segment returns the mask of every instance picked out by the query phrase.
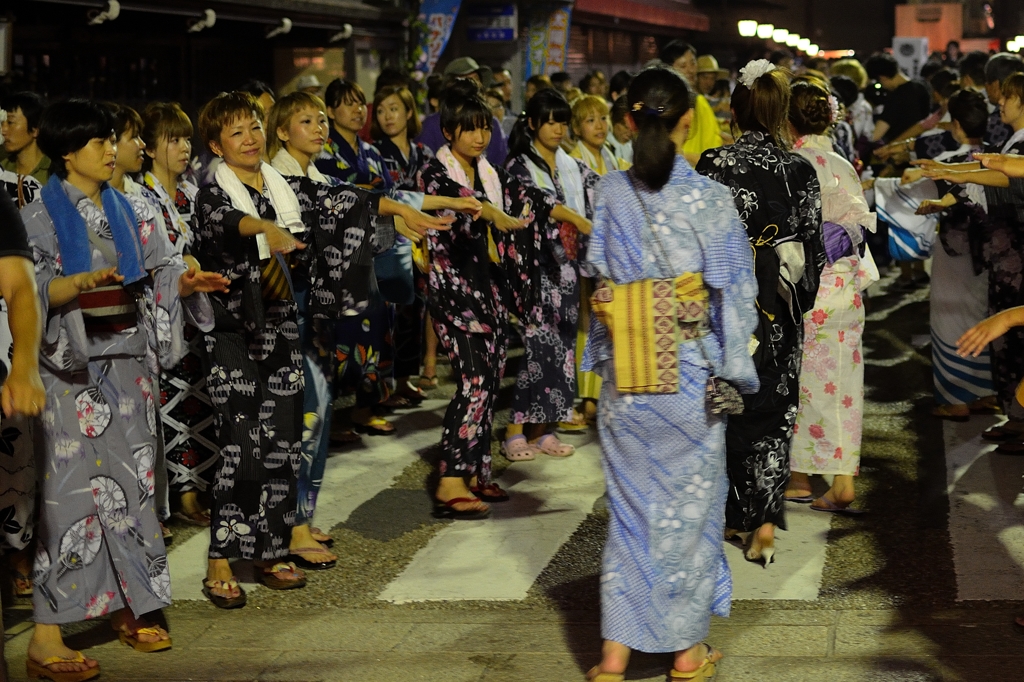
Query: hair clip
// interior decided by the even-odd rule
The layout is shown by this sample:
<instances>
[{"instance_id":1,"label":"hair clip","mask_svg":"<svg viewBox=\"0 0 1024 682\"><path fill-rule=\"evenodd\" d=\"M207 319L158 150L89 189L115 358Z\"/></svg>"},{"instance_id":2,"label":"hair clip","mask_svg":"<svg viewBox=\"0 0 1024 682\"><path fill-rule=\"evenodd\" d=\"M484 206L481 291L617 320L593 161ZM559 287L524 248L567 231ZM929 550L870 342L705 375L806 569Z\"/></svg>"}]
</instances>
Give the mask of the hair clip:
<instances>
[{"instance_id":1,"label":"hair clip","mask_svg":"<svg viewBox=\"0 0 1024 682\"><path fill-rule=\"evenodd\" d=\"M635 112L639 112L645 105L643 101L637 101L632 107L632 111Z\"/></svg>"}]
</instances>

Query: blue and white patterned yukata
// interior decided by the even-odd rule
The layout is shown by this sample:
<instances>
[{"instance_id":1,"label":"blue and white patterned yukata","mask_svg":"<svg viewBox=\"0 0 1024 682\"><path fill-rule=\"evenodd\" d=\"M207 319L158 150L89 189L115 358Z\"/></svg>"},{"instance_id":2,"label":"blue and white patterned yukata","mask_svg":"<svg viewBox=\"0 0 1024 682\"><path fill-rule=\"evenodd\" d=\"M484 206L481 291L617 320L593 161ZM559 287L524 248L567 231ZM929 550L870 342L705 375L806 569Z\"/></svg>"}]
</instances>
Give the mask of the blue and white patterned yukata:
<instances>
[{"instance_id":1,"label":"blue and white patterned yukata","mask_svg":"<svg viewBox=\"0 0 1024 682\"><path fill-rule=\"evenodd\" d=\"M729 483L726 470L725 419L709 413L705 406L706 362L695 340L679 344L680 390L674 394L619 394L616 389L611 338L594 316L581 368L598 372L604 378L598 423L609 501L610 521L601 579L602 637L648 653L685 650L707 636L711 613L727 617L731 603L731 577L723 550L724 514ZM756 392L759 384L748 343L758 321L754 303L757 292L751 249L728 189L698 174L678 155L669 181L659 192L640 191L673 271L665 273L656 257L664 264L626 172L609 172L598 185L593 231L586 261L602 275L618 284L701 271L709 294L710 331L702 340L717 375L732 382L744 393Z\"/></svg>"}]
</instances>

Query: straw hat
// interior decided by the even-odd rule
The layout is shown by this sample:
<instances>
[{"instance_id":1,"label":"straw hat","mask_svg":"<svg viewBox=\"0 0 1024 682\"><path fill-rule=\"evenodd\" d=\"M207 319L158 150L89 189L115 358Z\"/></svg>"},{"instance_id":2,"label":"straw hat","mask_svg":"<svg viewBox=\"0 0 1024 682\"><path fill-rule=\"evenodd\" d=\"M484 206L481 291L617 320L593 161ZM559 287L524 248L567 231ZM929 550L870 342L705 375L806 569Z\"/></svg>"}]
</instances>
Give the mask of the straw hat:
<instances>
[{"instance_id":1,"label":"straw hat","mask_svg":"<svg viewBox=\"0 0 1024 682\"><path fill-rule=\"evenodd\" d=\"M718 73L722 72L716 59L713 55L702 55L697 58L697 73Z\"/></svg>"}]
</instances>

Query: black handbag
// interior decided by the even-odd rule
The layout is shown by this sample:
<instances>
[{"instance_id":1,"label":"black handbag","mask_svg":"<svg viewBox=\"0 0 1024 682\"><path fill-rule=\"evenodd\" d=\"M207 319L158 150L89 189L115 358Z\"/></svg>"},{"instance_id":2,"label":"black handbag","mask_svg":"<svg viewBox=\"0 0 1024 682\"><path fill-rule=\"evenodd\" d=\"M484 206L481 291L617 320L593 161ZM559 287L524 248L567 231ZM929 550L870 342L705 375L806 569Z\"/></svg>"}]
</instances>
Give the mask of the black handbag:
<instances>
[{"instance_id":1,"label":"black handbag","mask_svg":"<svg viewBox=\"0 0 1024 682\"><path fill-rule=\"evenodd\" d=\"M705 386L705 403L710 413L715 414L737 415L743 413L744 409L743 399L738 389L728 381L714 374L714 368L701 339L701 334L697 333L695 339L708 366L709 375ZM645 203L637 190L631 173L629 173L632 188L641 206L649 232L653 234L662 258L667 264L668 260L666 251L657 232L654 228ZM701 251L703 260L703 249L695 230L693 230L694 236ZM665 266L659 263L664 271Z\"/></svg>"}]
</instances>

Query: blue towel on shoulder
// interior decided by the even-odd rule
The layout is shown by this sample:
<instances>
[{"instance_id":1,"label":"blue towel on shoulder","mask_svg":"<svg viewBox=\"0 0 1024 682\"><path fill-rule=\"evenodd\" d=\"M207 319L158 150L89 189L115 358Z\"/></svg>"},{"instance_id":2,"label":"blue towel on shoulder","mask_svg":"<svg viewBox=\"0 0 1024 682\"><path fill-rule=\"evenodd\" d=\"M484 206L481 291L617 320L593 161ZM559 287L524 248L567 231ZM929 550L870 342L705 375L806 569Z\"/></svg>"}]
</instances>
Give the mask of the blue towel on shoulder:
<instances>
[{"instance_id":1,"label":"blue towel on shoulder","mask_svg":"<svg viewBox=\"0 0 1024 682\"><path fill-rule=\"evenodd\" d=\"M52 175L41 191L41 198L54 225L65 276L92 271L92 252L84 219L70 200L58 175ZM124 284L134 283L146 277L143 249L138 233L138 220L128 200L108 184L104 183L101 195L103 210L111 229L118 257L118 274L124 276Z\"/></svg>"}]
</instances>

